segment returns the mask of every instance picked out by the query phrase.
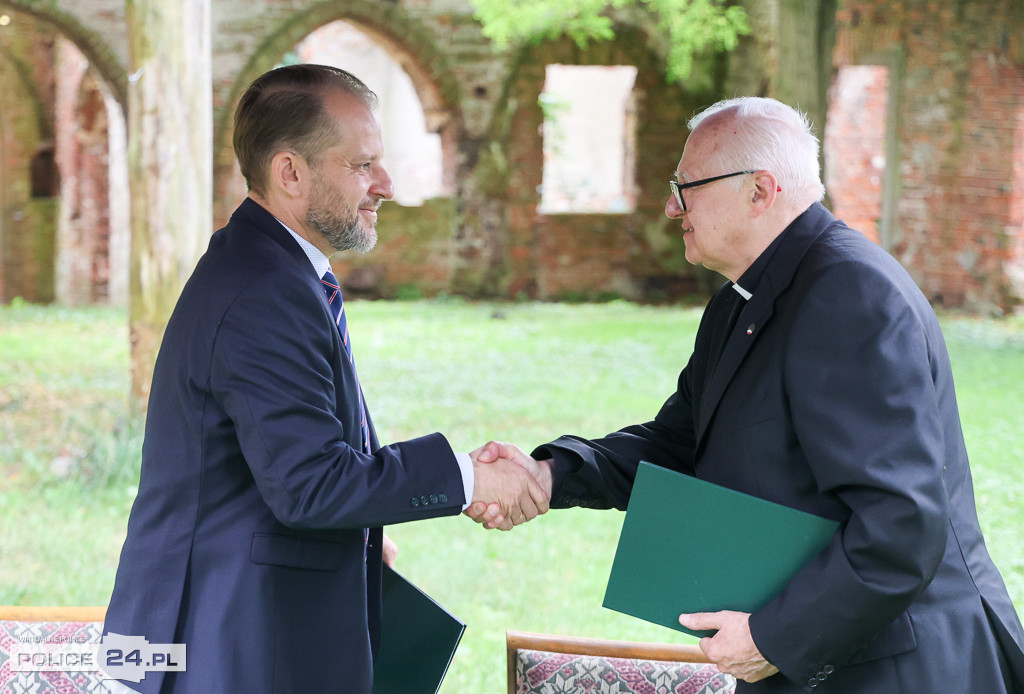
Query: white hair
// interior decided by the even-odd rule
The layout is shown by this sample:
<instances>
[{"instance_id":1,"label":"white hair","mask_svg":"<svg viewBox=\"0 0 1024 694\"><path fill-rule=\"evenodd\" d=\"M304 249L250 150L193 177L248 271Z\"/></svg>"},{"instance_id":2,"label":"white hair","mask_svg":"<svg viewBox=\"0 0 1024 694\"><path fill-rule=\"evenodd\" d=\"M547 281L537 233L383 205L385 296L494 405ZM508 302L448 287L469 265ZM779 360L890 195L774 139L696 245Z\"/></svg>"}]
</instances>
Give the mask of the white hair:
<instances>
[{"instance_id":1,"label":"white hair","mask_svg":"<svg viewBox=\"0 0 1024 694\"><path fill-rule=\"evenodd\" d=\"M821 179L818 141L805 114L774 99L759 97L738 97L717 102L691 118L687 125L692 133L703 125L727 122L733 133L727 137L722 137L720 146L713 156L723 173L744 170L766 170L774 174L784 195L794 203L803 206L823 199L825 192ZM734 184L738 187L743 183L737 178Z\"/></svg>"}]
</instances>

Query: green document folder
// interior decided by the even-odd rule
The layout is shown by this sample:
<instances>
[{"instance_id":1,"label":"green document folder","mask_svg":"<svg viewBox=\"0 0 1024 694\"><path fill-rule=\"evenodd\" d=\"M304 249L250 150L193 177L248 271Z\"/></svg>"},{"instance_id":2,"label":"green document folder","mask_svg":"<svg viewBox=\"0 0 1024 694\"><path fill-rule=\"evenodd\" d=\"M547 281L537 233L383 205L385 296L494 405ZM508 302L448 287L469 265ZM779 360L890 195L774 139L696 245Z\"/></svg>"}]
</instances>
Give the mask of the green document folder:
<instances>
[{"instance_id":1,"label":"green document folder","mask_svg":"<svg viewBox=\"0 0 1024 694\"><path fill-rule=\"evenodd\" d=\"M678 623L679 614L725 610L753 612L774 597L798 570L827 545L838 526L836 522L706 482L642 461L635 479L602 606L695 636L709 636L715 632L689 630Z\"/></svg>"},{"instance_id":2,"label":"green document folder","mask_svg":"<svg viewBox=\"0 0 1024 694\"><path fill-rule=\"evenodd\" d=\"M373 694L436 694L447 671L466 625L386 564L383 568L382 592L381 646L374 665Z\"/></svg>"}]
</instances>

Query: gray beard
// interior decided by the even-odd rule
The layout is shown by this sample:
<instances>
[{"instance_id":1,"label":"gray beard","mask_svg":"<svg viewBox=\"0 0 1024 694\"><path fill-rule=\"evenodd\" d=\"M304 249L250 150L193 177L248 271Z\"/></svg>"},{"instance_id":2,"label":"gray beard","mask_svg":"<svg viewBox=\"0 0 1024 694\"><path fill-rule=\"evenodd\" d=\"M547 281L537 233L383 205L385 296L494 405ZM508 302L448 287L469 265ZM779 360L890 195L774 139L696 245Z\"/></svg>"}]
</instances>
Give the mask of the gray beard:
<instances>
[{"instance_id":1,"label":"gray beard","mask_svg":"<svg viewBox=\"0 0 1024 694\"><path fill-rule=\"evenodd\" d=\"M364 232L360 229L358 212L353 212L349 206L340 200L318 175L314 178L311 198L306 217L307 223L324 237L335 251L353 250L362 253L368 252L374 248L377 242L377 234L375 226Z\"/></svg>"},{"instance_id":2,"label":"gray beard","mask_svg":"<svg viewBox=\"0 0 1024 694\"><path fill-rule=\"evenodd\" d=\"M307 213L307 223L324 237L333 249L337 251L353 250L362 253L367 253L375 247L378 238L375 227L364 233L360 228L358 217L346 219L343 215L333 214L321 208L311 207Z\"/></svg>"}]
</instances>

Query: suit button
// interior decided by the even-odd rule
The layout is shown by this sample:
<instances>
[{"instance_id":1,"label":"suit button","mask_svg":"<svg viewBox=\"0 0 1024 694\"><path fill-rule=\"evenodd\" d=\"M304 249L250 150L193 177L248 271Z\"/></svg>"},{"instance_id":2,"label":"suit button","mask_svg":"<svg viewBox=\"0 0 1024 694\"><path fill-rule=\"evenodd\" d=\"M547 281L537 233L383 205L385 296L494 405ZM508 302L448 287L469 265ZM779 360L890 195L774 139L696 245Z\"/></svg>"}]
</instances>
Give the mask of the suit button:
<instances>
[{"instance_id":1,"label":"suit button","mask_svg":"<svg viewBox=\"0 0 1024 694\"><path fill-rule=\"evenodd\" d=\"M447 503L448 499L447 495L443 493L438 496L440 502L443 503Z\"/></svg>"},{"instance_id":2,"label":"suit button","mask_svg":"<svg viewBox=\"0 0 1024 694\"><path fill-rule=\"evenodd\" d=\"M437 495L432 494L429 498L431 504L436 504L438 503L438 499Z\"/></svg>"},{"instance_id":3,"label":"suit button","mask_svg":"<svg viewBox=\"0 0 1024 694\"><path fill-rule=\"evenodd\" d=\"M823 672L827 675L830 675L834 673L835 669L836 668L832 665L827 665L823 668Z\"/></svg>"},{"instance_id":4,"label":"suit button","mask_svg":"<svg viewBox=\"0 0 1024 694\"><path fill-rule=\"evenodd\" d=\"M415 497L413 497L410 501L411 506L414 507L418 507L419 505L419 499Z\"/></svg>"},{"instance_id":5,"label":"suit button","mask_svg":"<svg viewBox=\"0 0 1024 694\"><path fill-rule=\"evenodd\" d=\"M429 501L427 497L422 495L419 499L421 505L425 506L428 505Z\"/></svg>"},{"instance_id":6,"label":"suit button","mask_svg":"<svg viewBox=\"0 0 1024 694\"><path fill-rule=\"evenodd\" d=\"M818 678L811 678L808 682L808 686L812 688L818 687L819 683L817 679Z\"/></svg>"}]
</instances>

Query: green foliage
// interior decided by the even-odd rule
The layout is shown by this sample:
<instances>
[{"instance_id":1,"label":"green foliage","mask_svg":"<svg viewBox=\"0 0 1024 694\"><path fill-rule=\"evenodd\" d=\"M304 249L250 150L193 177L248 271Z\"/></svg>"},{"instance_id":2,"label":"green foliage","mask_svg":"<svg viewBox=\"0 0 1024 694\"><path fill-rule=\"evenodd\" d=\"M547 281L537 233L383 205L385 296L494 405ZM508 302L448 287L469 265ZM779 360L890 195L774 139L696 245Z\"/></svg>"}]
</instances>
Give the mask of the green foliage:
<instances>
[{"instance_id":1,"label":"green foliage","mask_svg":"<svg viewBox=\"0 0 1024 694\"><path fill-rule=\"evenodd\" d=\"M671 46L667 61L667 76L670 81L682 80L689 75L694 55L707 51L727 51L736 48L739 36L750 32L750 25L743 7L728 5L721 0L527 0L511 3L506 0L472 0L478 19L482 22L484 35L492 40L497 51L524 41L537 43L567 35L583 50L593 41L611 40L615 37L613 21L607 11L641 5L653 13L661 30L668 36Z\"/></svg>"},{"instance_id":2,"label":"green foliage","mask_svg":"<svg viewBox=\"0 0 1024 694\"><path fill-rule=\"evenodd\" d=\"M751 29L745 10L737 6L726 6L714 0L645 0L659 17L659 26L668 33L671 45L668 61L668 79L673 80L683 79L690 74L693 56L708 50L721 51L731 51L738 45L738 36L750 33Z\"/></svg>"}]
</instances>

